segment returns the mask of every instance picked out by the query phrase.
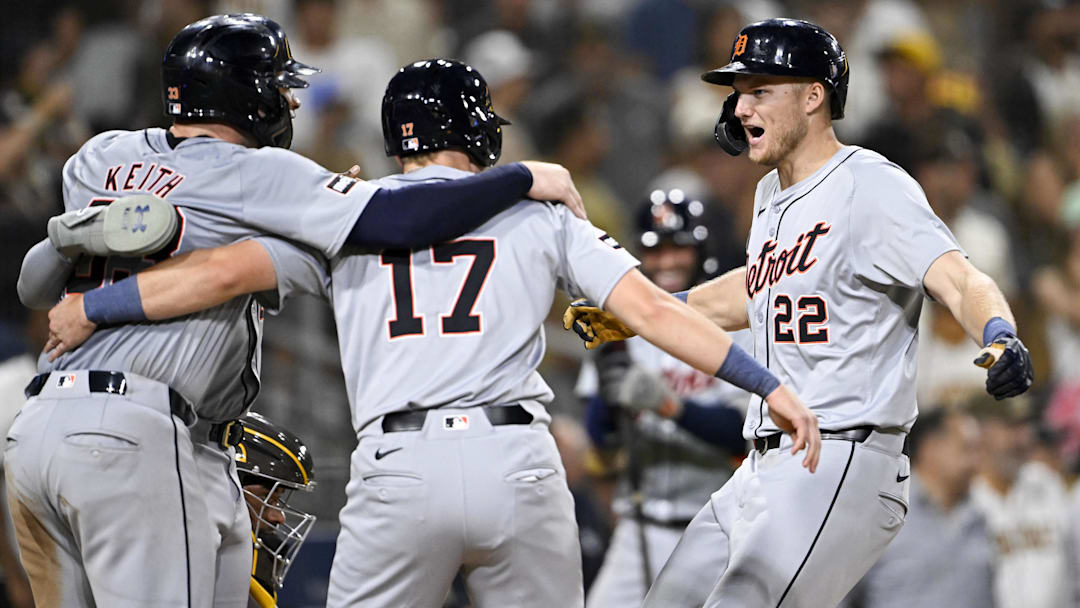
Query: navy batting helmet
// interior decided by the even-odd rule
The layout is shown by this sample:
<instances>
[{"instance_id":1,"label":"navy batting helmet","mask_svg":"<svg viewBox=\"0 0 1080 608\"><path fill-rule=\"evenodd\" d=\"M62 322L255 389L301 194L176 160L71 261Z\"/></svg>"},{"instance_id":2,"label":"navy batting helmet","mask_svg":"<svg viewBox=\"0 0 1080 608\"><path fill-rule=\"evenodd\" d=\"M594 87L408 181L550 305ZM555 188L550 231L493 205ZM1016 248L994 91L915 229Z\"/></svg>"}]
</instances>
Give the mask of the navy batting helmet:
<instances>
[{"instance_id":1,"label":"navy batting helmet","mask_svg":"<svg viewBox=\"0 0 1080 608\"><path fill-rule=\"evenodd\" d=\"M705 206L701 201L689 198L683 190L675 188L667 191L658 189L651 192L648 199L642 202L638 212L636 225L639 235L639 245L644 250L652 249L667 243L683 246L697 247L698 252L699 268L693 282L715 274L718 269L718 260L707 255L708 229L704 223Z\"/></svg>"},{"instance_id":2,"label":"navy batting helmet","mask_svg":"<svg viewBox=\"0 0 1080 608\"><path fill-rule=\"evenodd\" d=\"M501 126L511 124L495 113L487 84L478 71L466 64L448 59L430 59L412 63L401 68L388 84L382 103L382 123L385 149L388 156L404 156L445 149L459 149L466 152L481 167L493 166L501 155L502 135Z\"/></svg>"},{"instance_id":3,"label":"navy batting helmet","mask_svg":"<svg viewBox=\"0 0 1080 608\"><path fill-rule=\"evenodd\" d=\"M163 88L162 97L166 116L189 122L222 122L250 135L260 146L290 147L292 139L291 108L280 88L305 88L309 84L300 77L320 71L293 59L287 38L280 25L260 15L247 13L212 16L188 25L175 36L165 52L162 67Z\"/></svg>"},{"instance_id":4,"label":"navy batting helmet","mask_svg":"<svg viewBox=\"0 0 1080 608\"><path fill-rule=\"evenodd\" d=\"M737 74L752 74L807 77L821 81L830 91L830 116L835 120L843 118L849 78L849 68L846 55L834 36L816 24L796 19L770 19L750 24L741 30L733 43L730 63L701 75L704 81L714 84L731 86ZM715 133L718 141L725 150L734 155L741 153L746 147L745 135L739 121L733 116L739 93L735 92L726 99Z\"/></svg>"}]
</instances>

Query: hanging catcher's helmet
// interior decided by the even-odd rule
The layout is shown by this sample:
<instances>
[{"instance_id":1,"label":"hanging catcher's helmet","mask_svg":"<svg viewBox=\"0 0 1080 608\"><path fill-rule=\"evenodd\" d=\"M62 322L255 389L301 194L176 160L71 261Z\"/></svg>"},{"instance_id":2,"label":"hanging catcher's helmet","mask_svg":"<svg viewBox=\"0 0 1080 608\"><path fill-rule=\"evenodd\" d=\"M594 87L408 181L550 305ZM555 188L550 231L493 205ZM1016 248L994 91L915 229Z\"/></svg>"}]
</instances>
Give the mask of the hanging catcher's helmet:
<instances>
[{"instance_id":1,"label":"hanging catcher's helmet","mask_svg":"<svg viewBox=\"0 0 1080 608\"><path fill-rule=\"evenodd\" d=\"M250 412L242 418L243 438L236 448L236 460L238 475L251 513L255 553L253 578L271 596L275 595L300 547L310 532L315 516L290 506L288 502L294 490L312 491L315 486L312 457L306 446L298 437L256 413Z\"/></svg>"}]
</instances>

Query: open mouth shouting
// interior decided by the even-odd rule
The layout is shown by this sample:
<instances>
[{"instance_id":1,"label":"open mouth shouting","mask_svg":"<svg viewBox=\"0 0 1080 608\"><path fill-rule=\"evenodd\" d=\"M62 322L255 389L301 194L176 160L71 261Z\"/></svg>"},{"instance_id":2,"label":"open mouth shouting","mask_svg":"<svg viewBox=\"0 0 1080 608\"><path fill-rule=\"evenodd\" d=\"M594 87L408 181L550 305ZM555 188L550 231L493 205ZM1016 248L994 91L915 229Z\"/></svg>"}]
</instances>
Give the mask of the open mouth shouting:
<instances>
[{"instance_id":1,"label":"open mouth shouting","mask_svg":"<svg viewBox=\"0 0 1080 608\"><path fill-rule=\"evenodd\" d=\"M765 131L762 127L758 126L743 124L748 143L753 146L761 141L764 135Z\"/></svg>"}]
</instances>

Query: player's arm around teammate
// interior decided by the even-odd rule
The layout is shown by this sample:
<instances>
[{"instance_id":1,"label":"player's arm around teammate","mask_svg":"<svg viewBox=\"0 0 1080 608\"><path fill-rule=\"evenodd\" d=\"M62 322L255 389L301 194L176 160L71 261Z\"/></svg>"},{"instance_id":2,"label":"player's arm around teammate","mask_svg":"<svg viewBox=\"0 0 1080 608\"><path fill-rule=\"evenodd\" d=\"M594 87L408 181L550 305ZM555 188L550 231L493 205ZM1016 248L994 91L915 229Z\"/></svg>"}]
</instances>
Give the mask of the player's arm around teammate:
<instances>
[{"instance_id":1,"label":"player's arm around teammate","mask_svg":"<svg viewBox=\"0 0 1080 608\"><path fill-rule=\"evenodd\" d=\"M50 338L45 349L52 359L82 343L98 326L87 317L109 318L111 322L168 318L185 314L224 302L238 295L278 288L274 265L264 247L256 241L244 241L216 249L199 251L168 260L108 288L120 293L105 311L91 302L89 314L82 294L72 294L50 311ZM730 336L720 328L649 281L638 270L631 270L619 281L608 300L607 307L647 340L703 372L712 374L766 398L779 425L794 436L793 453L806 448L804 466L815 471L820 447L817 419L791 391L738 347L733 347Z\"/></svg>"},{"instance_id":2,"label":"player's arm around teammate","mask_svg":"<svg viewBox=\"0 0 1080 608\"><path fill-rule=\"evenodd\" d=\"M63 294L74 260L58 250L56 245L47 238L35 245L25 255L17 287L20 299L25 306L34 309L47 309L55 305ZM428 221L407 209L401 208L395 195L392 200L384 201L381 210L377 205L364 210L350 234L349 243L371 246L370 240L385 237L371 236L393 231L402 242L392 246L405 246L418 242L425 245L432 238L429 226L441 226L440 230L457 230L443 223ZM586 213L583 202L567 170L560 165L536 161L525 161L520 164L530 176L531 184L526 196L534 199L562 202L577 216L586 219ZM446 205L445 209L462 208L450 199L449 204L442 198L436 197L427 204L428 212L438 216L445 215L439 204ZM458 193L468 196L473 187L467 181L433 185L440 188L453 187ZM516 195L497 196L495 201L517 201ZM52 221L79 214L75 211L55 217ZM88 255L92 253L75 248L72 253ZM413 228L401 222L410 217ZM356 178L351 169L344 177ZM477 214L481 221L488 219L487 215ZM433 184L420 184L421 188L431 188ZM435 236L435 240L442 240L444 233ZM387 230L387 223L393 224L394 230ZM385 191L389 196L401 193ZM250 292L244 291L234 295Z\"/></svg>"}]
</instances>

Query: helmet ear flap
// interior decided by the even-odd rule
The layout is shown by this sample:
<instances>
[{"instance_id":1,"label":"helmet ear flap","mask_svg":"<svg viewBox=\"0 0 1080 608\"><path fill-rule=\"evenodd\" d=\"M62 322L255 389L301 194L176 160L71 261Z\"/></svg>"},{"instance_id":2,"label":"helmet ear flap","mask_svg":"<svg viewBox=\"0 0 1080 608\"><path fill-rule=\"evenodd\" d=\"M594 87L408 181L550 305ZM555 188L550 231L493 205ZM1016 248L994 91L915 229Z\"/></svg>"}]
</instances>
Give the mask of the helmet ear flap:
<instances>
[{"instance_id":1,"label":"helmet ear flap","mask_svg":"<svg viewBox=\"0 0 1080 608\"><path fill-rule=\"evenodd\" d=\"M747 149L748 145L742 124L735 116L735 110L739 95L737 91L731 93L724 102L721 113L714 129L714 135L719 145L724 151L733 156L738 156Z\"/></svg>"}]
</instances>

